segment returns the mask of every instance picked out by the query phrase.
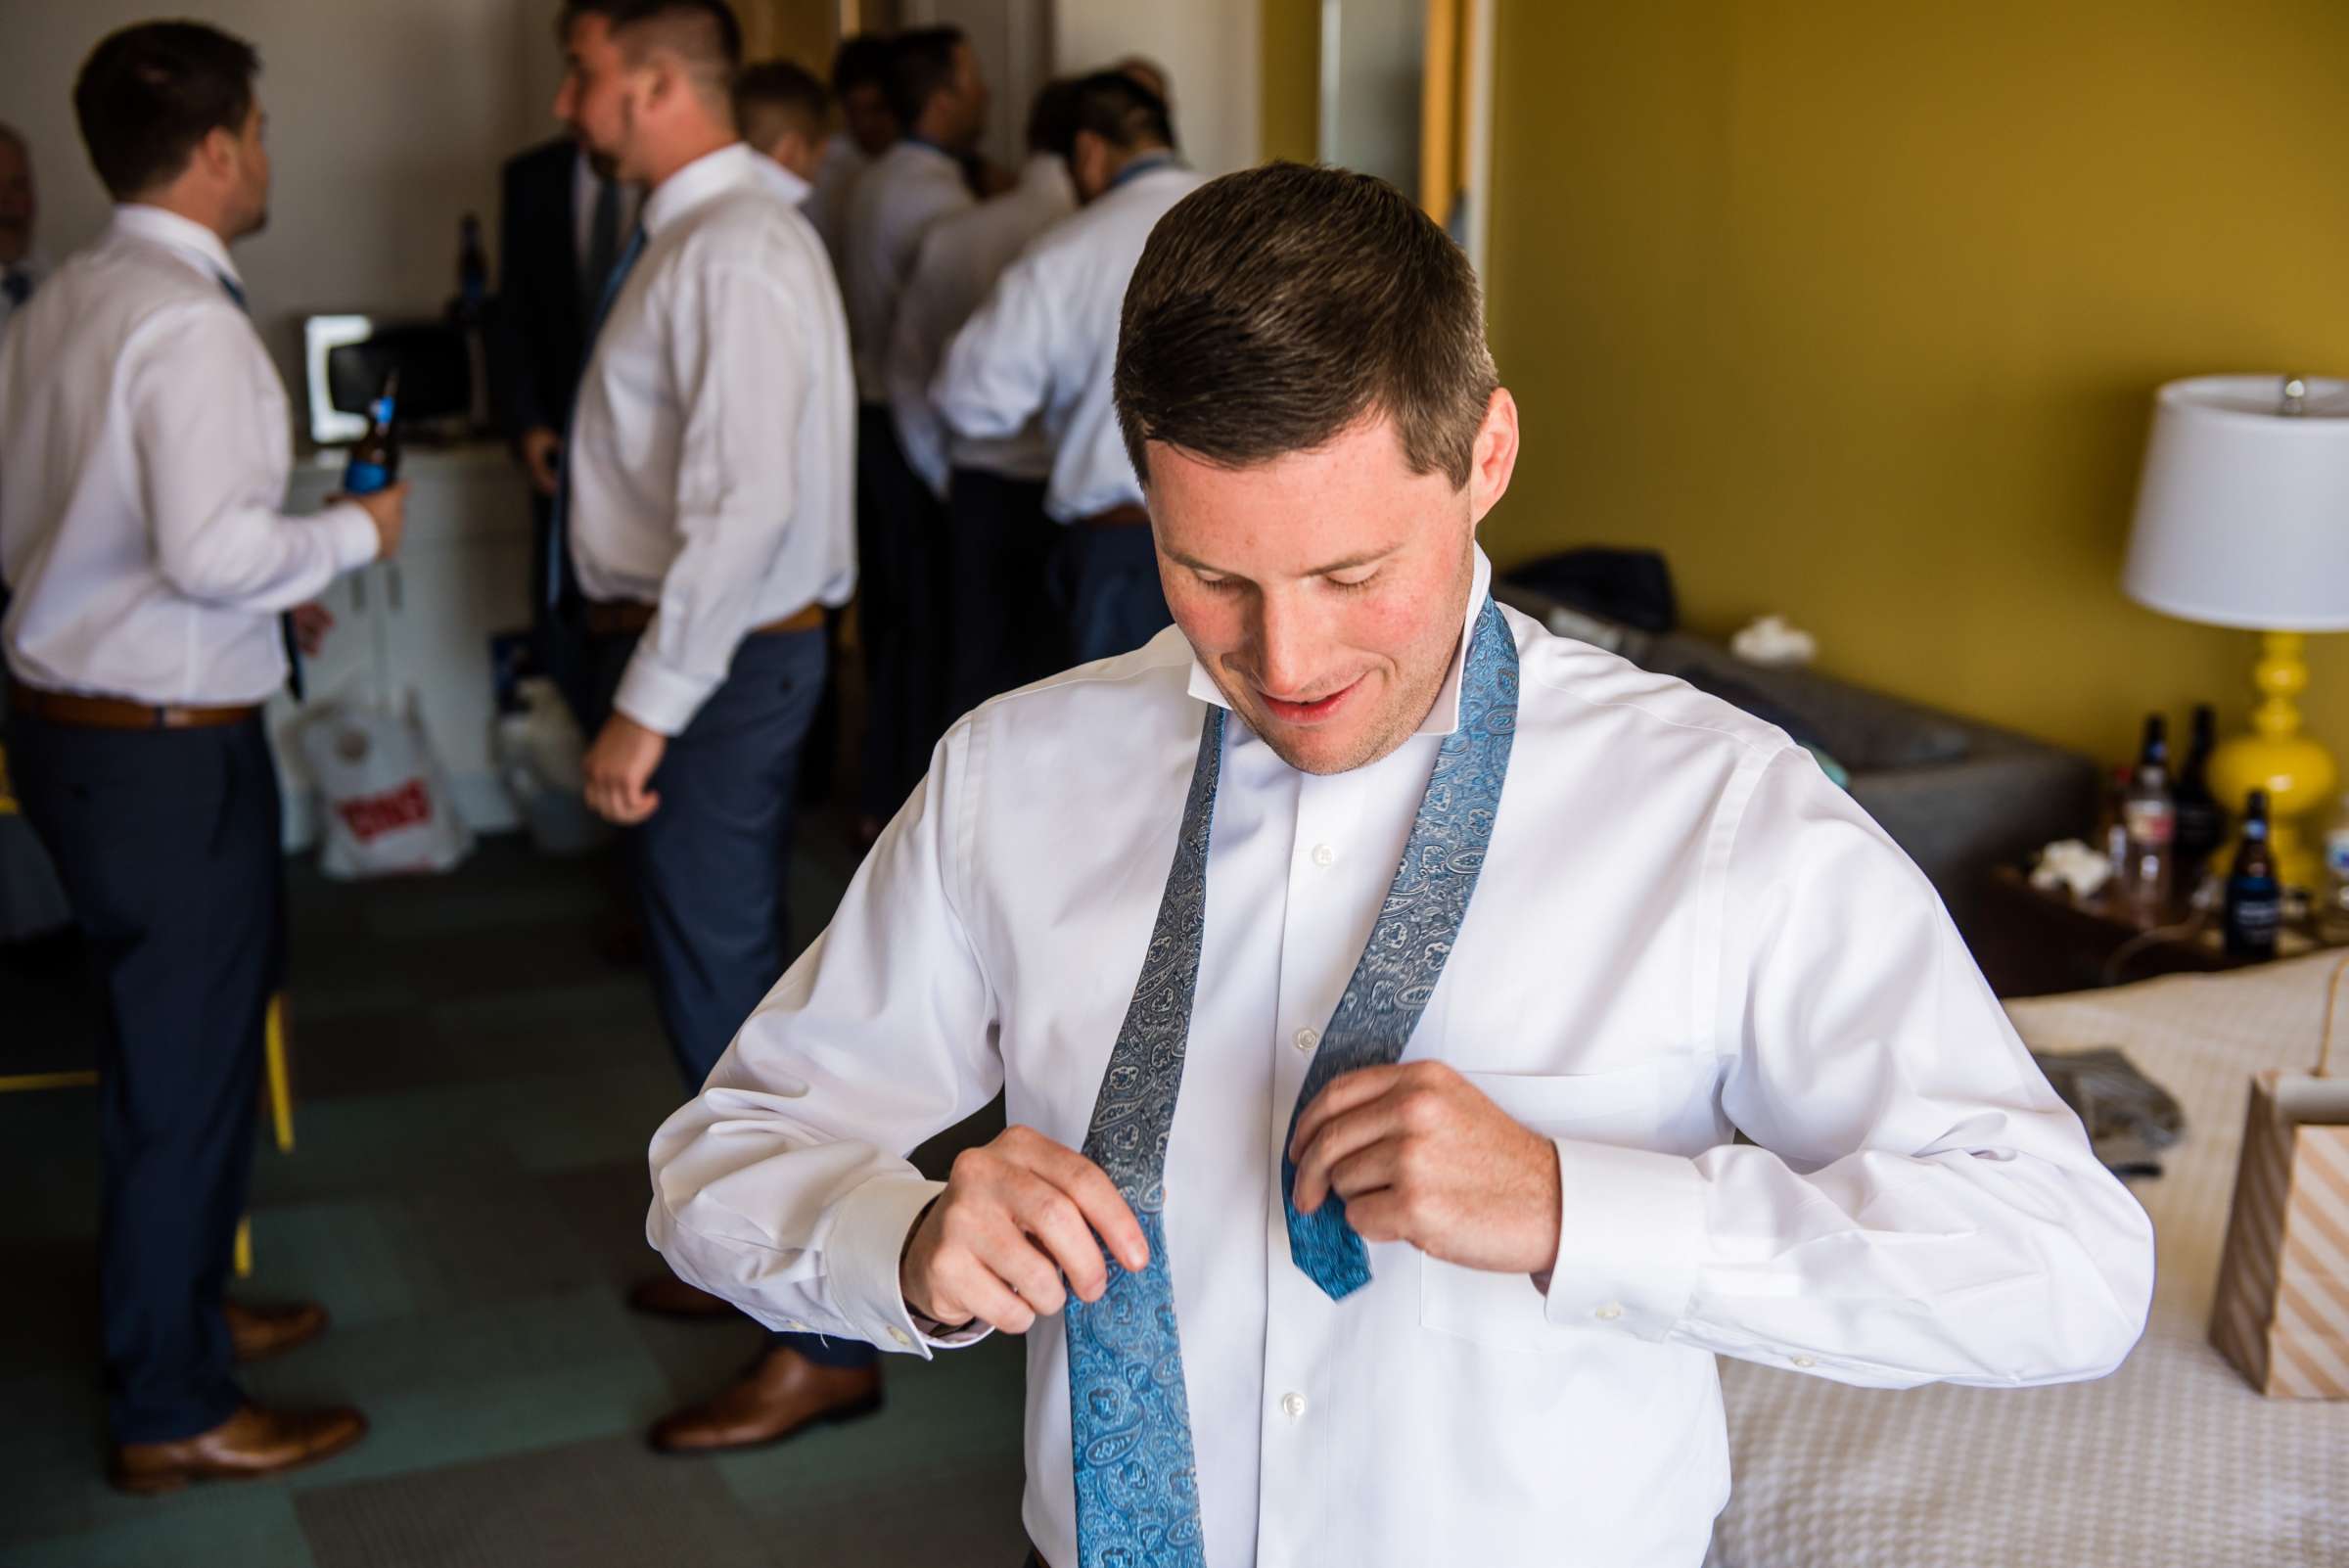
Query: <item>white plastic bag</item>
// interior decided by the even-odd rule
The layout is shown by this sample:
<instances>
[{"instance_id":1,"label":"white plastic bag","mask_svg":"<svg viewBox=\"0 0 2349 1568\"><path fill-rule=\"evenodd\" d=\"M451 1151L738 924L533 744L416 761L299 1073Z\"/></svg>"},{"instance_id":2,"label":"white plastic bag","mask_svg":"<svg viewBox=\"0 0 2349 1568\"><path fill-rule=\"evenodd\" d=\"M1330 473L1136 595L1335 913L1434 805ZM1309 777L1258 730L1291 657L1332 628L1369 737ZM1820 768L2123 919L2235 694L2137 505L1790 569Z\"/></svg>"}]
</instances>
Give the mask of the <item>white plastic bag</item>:
<instances>
[{"instance_id":1,"label":"white plastic bag","mask_svg":"<svg viewBox=\"0 0 2349 1568\"><path fill-rule=\"evenodd\" d=\"M542 853L558 856L582 854L608 839L610 827L587 808L583 797L583 759L586 743L578 725L551 678L535 676L523 679L515 689L525 711L500 716L493 741L501 779L514 799L534 846Z\"/></svg>"},{"instance_id":2,"label":"white plastic bag","mask_svg":"<svg viewBox=\"0 0 2349 1568\"><path fill-rule=\"evenodd\" d=\"M473 847L472 835L455 812L448 785L426 738L414 692L409 693L403 710L394 714L384 704L336 701L320 705L299 727L298 746L325 803L321 870L337 879L446 872L464 860Z\"/></svg>"}]
</instances>

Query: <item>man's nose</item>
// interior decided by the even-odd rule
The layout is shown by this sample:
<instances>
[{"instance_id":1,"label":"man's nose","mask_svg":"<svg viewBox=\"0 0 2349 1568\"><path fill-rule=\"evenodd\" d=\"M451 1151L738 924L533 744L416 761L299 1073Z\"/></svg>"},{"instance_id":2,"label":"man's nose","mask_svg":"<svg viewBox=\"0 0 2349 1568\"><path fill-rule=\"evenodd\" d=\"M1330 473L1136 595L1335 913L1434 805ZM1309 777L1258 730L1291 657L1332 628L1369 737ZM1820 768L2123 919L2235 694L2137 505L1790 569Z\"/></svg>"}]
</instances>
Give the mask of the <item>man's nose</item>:
<instances>
[{"instance_id":1,"label":"man's nose","mask_svg":"<svg viewBox=\"0 0 2349 1568\"><path fill-rule=\"evenodd\" d=\"M1316 675L1322 639L1309 613L1292 601L1267 596L1261 602L1255 629L1259 680L1269 695L1284 700L1304 700L1319 695L1310 688Z\"/></svg>"}]
</instances>

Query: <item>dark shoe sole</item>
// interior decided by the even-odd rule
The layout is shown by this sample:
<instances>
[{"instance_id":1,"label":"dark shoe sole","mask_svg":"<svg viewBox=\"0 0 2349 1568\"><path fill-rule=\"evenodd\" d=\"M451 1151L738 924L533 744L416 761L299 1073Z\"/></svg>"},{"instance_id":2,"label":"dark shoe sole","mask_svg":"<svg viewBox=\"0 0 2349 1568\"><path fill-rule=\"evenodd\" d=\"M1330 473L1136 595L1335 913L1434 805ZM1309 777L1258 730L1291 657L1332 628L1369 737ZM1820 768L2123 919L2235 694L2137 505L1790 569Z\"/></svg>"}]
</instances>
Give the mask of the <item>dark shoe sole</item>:
<instances>
[{"instance_id":1,"label":"dark shoe sole","mask_svg":"<svg viewBox=\"0 0 2349 1568\"><path fill-rule=\"evenodd\" d=\"M774 1436L741 1443L691 1447L669 1447L648 1437L647 1446L654 1453L668 1457L693 1457L750 1452L778 1446L816 1427L849 1423L880 1412L886 1404L885 1394L877 1393L868 1398L831 1408Z\"/></svg>"},{"instance_id":2,"label":"dark shoe sole","mask_svg":"<svg viewBox=\"0 0 2349 1568\"><path fill-rule=\"evenodd\" d=\"M109 1484L116 1491L129 1496L159 1496L178 1492L190 1486L216 1481L250 1481L279 1477L319 1463L349 1451L367 1436L370 1428L363 1422L348 1437L339 1443L283 1465L267 1469L250 1470L205 1471L186 1469L156 1472L133 1477L110 1469Z\"/></svg>"}]
</instances>

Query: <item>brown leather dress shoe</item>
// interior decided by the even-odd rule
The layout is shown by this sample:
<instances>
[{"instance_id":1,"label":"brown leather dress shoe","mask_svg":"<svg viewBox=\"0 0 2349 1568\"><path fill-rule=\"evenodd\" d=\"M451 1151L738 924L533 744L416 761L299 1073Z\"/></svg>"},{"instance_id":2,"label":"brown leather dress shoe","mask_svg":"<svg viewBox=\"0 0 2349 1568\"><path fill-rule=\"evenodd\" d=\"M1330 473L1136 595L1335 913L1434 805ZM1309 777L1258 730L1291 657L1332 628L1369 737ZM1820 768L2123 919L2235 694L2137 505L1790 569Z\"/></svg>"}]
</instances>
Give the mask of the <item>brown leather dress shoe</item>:
<instances>
[{"instance_id":1,"label":"brown leather dress shoe","mask_svg":"<svg viewBox=\"0 0 2349 1568\"><path fill-rule=\"evenodd\" d=\"M710 1401L670 1414L651 1428L648 1441L655 1451L671 1454L709 1453L777 1443L814 1424L844 1422L880 1410L883 1401L879 1367L845 1368L820 1365L787 1347L768 1351L736 1382Z\"/></svg>"},{"instance_id":2,"label":"brown leather dress shoe","mask_svg":"<svg viewBox=\"0 0 2349 1568\"><path fill-rule=\"evenodd\" d=\"M365 1416L351 1407L310 1411L273 1411L248 1405L210 1431L171 1442L116 1445L110 1476L116 1489L138 1495L175 1491L193 1482L219 1479L250 1479L279 1474L323 1459L354 1446L367 1432Z\"/></svg>"},{"instance_id":3,"label":"brown leather dress shoe","mask_svg":"<svg viewBox=\"0 0 2349 1568\"><path fill-rule=\"evenodd\" d=\"M740 1315L738 1309L724 1299L700 1289L671 1274L666 1273L641 1280L629 1293L628 1304L635 1311L658 1315L698 1319L727 1318Z\"/></svg>"},{"instance_id":4,"label":"brown leather dress shoe","mask_svg":"<svg viewBox=\"0 0 2349 1568\"><path fill-rule=\"evenodd\" d=\"M223 1312L230 1333L235 1360L244 1364L281 1354L319 1336L329 1324L328 1314L315 1302L253 1307L224 1301Z\"/></svg>"}]
</instances>

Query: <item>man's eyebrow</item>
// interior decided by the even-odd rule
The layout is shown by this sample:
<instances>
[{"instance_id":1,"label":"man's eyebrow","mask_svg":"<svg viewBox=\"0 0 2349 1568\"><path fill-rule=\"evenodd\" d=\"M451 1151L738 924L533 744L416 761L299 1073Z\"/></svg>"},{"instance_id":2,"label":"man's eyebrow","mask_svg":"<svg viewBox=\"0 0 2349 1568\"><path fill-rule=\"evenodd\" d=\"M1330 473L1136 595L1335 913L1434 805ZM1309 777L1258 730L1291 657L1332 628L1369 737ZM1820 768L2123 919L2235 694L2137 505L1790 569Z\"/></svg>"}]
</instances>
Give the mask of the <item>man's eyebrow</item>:
<instances>
[{"instance_id":1,"label":"man's eyebrow","mask_svg":"<svg viewBox=\"0 0 2349 1568\"><path fill-rule=\"evenodd\" d=\"M1403 547L1398 544L1379 547L1311 569L1300 575L1304 576L1326 576L1357 569L1380 562L1398 552ZM1194 571L1221 576L1238 576L1239 575L1195 559L1177 549L1168 548L1165 553L1177 563Z\"/></svg>"}]
</instances>

